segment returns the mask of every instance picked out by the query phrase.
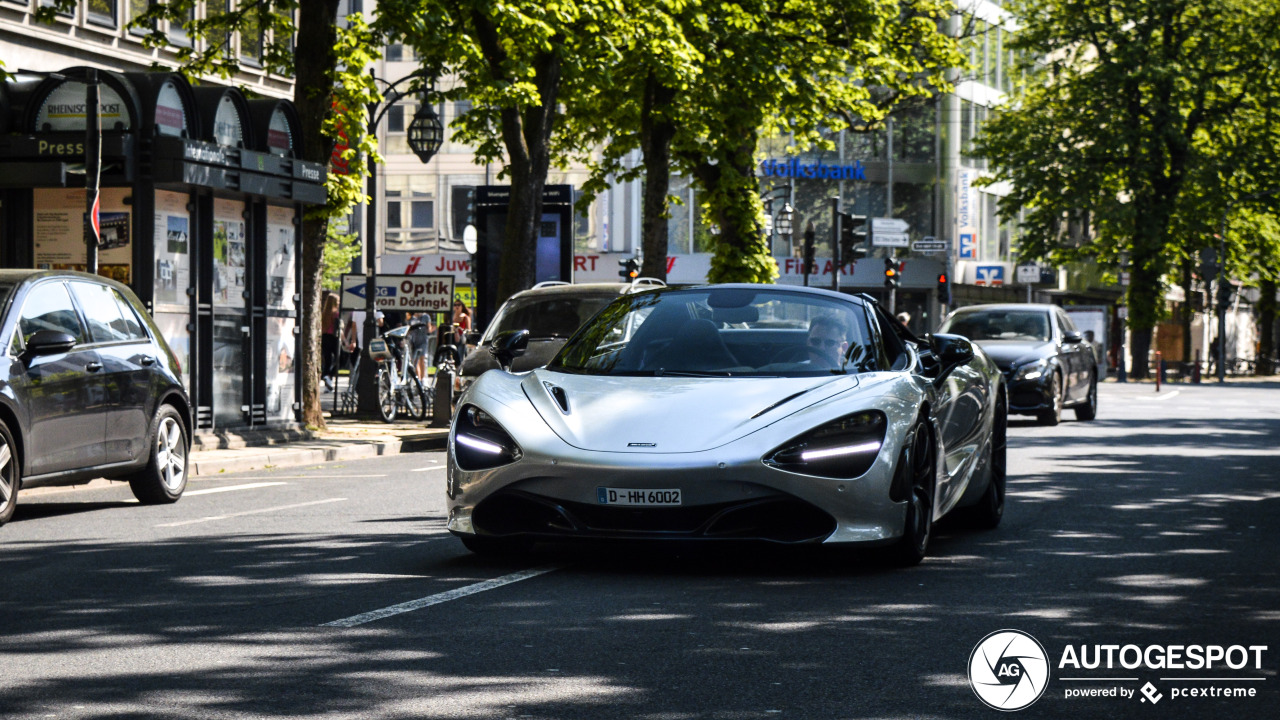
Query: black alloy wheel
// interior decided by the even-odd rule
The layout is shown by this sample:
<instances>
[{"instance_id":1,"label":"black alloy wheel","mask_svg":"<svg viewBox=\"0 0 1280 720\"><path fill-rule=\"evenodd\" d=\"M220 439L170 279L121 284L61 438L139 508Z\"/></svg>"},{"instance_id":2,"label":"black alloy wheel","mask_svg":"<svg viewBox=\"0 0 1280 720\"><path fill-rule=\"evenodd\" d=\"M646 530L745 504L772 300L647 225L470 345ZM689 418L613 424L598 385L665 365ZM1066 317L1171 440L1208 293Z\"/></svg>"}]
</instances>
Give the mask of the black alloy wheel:
<instances>
[{"instance_id":1,"label":"black alloy wheel","mask_svg":"<svg viewBox=\"0 0 1280 720\"><path fill-rule=\"evenodd\" d=\"M1047 426L1056 426L1061 420L1063 405L1063 393L1060 373L1054 371L1051 378L1050 387L1050 394L1052 398L1052 408L1040 411L1037 415L1039 424Z\"/></svg>"},{"instance_id":2,"label":"black alloy wheel","mask_svg":"<svg viewBox=\"0 0 1280 720\"><path fill-rule=\"evenodd\" d=\"M4 422L0 420L0 526L9 521L14 516L20 485L20 463L10 431Z\"/></svg>"},{"instance_id":3,"label":"black alloy wheel","mask_svg":"<svg viewBox=\"0 0 1280 720\"><path fill-rule=\"evenodd\" d=\"M1091 374L1088 394L1085 403L1078 405L1074 408L1076 419L1080 421L1090 421L1096 418L1098 404L1097 393L1097 379L1096 374Z\"/></svg>"},{"instance_id":4,"label":"black alloy wheel","mask_svg":"<svg viewBox=\"0 0 1280 720\"><path fill-rule=\"evenodd\" d=\"M186 487L190 442L186 429L177 410L172 405L164 404L157 411L150 434L148 446L148 462L145 468L127 477L131 490L141 504L166 504L176 502L181 496Z\"/></svg>"},{"instance_id":5,"label":"black alloy wheel","mask_svg":"<svg viewBox=\"0 0 1280 720\"><path fill-rule=\"evenodd\" d=\"M890 548L890 558L895 565L906 567L920 563L926 555L932 531L936 472L935 445L930 427L921 421L912 431L899 459L898 473L910 473L910 492L906 504L906 519L902 538Z\"/></svg>"}]
</instances>

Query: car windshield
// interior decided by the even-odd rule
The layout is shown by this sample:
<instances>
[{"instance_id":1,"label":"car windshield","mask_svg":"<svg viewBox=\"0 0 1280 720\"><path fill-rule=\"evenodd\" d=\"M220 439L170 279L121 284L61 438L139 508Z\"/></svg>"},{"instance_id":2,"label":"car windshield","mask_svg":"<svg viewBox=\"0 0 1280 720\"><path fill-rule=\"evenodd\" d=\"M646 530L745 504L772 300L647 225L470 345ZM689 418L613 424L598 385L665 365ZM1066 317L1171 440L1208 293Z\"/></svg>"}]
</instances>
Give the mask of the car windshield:
<instances>
[{"instance_id":1,"label":"car windshield","mask_svg":"<svg viewBox=\"0 0 1280 720\"><path fill-rule=\"evenodd\" d=\"M945 322L940 332L961 335L972 340L989 340L1030 341L1047 342L1051 338L1048 314L1042 311L1030 310L980 310L982 311L959 312Z\"/></svg>"},{"instance_id":2,"label":"car windshield","mask_svg":"<svg viewBox=\"0 0 1280 720\"><path fill-rule=\"evenodd\" d=\"M858 303L811 293L766 288L716 287L642 293L617 298L564 347L548 367L552 370L582 374L625 376L778 376L793 377L853 373L873 368L875 359L865 313Z\"/></svg>"},{"instance_id":3,"label":"car windshield","mask_svg":"<svg viewBox=\"0 0 1280 720\"><path fill-rule=\"evenodd\" d=\"M614 295L592 296L588 295L568 296L545 295L513 299L502 307L484 335L483 342L488 343L499 333L514 330L529 330L531 339L567 338L610 301Z\"/></svg>"}]
</instances>

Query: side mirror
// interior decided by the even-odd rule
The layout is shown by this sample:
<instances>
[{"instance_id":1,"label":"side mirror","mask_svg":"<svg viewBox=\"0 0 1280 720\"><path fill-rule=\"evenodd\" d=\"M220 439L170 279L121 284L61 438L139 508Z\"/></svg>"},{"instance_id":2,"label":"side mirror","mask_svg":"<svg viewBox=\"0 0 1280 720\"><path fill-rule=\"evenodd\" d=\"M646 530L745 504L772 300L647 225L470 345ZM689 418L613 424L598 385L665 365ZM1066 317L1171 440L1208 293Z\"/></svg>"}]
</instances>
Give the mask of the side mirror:
<instances>
[{"instance_id":1,"label":"side mirror","mask_svg":"<svg viewBox=\"0 0 1280 720\"><path fill-rule=\"evenodd\" d=\"M930 349L941 366L941 370L933 382L936 386L940 386L944 379L957 367L970 361L974 358L973 346L970 340L962 336L946 334L934 334L929 337Z\"/></svg>"},{"instance_id":2,"label":"side mirror","mask_svg":"<svg viewBox=\"0 0 1280 720\"><path fill-rule=\"evenodd\" d=\"M76 345L77 341L75 337L65 332L54 330L47 329L37 331L27 341L27 354L31 356L39 356L65 353L69 351Z\"/></svg>"},{"instance_id":3,"label":"side mirror","mask_svg":"<svg viewBox=\"0 0 1280 720\"><path fill-rule=\"evenodd\" d=\"M1077 331L1065 331L1063 335L1063 342L1066 344L1075 344L1083 341L1083 336L1081 332Z\"/></svg>"},{"instance_id":4,"label":"side mirror","mask_svg":"<svg viewBox=\"0 0 1280 720\"><path fill-rule=\"evenodd\" d=\"M489 351L498 362L502 369L509 372L514 359L522 355L525 351L529 342L530 332L526 330L505 331L495 337Z\"/></svg>"}]
</instances>

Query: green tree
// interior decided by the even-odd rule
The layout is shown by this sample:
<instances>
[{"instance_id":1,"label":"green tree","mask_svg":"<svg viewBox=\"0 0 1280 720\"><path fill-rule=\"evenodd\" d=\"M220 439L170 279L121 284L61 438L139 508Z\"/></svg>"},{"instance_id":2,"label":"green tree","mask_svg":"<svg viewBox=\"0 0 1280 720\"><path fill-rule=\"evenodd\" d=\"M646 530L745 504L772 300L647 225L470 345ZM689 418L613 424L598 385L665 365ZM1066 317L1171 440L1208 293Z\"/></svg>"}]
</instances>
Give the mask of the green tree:
<instances>
[{"instance_id":1,"label":"green tree","mask_svg":"<svg viewBox=\"0 0 1280 720\"><path fill-rule=\"evenodd\" d=\"M940 0L841 0L836 2L757 0L723 3L689 1L644 5L648 12L631 14L642 21L621 28L625 38L623 58L590 107L578 107L585 138L607 144L596 167L596 184L608 175L628 177L622 161L633 148L643 150L646 188L644 227L645 274L661 276L666 252L666 203L671 169L688 174L698 183L704 216L719 228L710 276L711 281L772 282L778 273L764 236L755 157L761 139L777 133L790 134L801 147L823 143L822 130L877 122L902 98L927 94L944 85L943 70L961 63L954 41L938 30L951 4Z\"/></svg>"},{"instance_id":2,"label":"green tree","mask_svg":"<svg viewBox=\"0 0 1280 720\"><path fill-rule=\"evenodd\" d=\"M454 77L457 86L440 94L449 99L469 99L473 109L453 122L450 131L456 140L473 145L480 161L506 162L498 177L510 179L511 191L497 290L497 302L534 284L537 232L547 174L553 162L552 142L559 125L562 106L572 106L576 99L564 93L565 86L584 87L574 80L587 76L606 78L617 53L611 43L622 8L619 0L555 0L543 3L496 3L489 0L387 0L380 3L378 26L414 49L423 67L438 68Z\"/></svg>"},{"instance_id":3,"label":"green tree","mask_svg":"<svg viewBox=\"0 0 1280 720\"><path fill-rule=\"evenodd\" d=\"M1009 180L1013 191L1000 201L1001 214L1010 218L1023 209L1019 250L1022 256L1048 259L1056 263L1087 259L1115 267L1122 252L1129 254L1131 279L1127 295L1132 332L1131 361L1135 377L1146 377L1153 328L1163 315L1165 286L1197 248L1206 244L1228 200L1258 191L1255 179L1224 174L1223 138L1250 129L1240 118L1276 103L1280 53L1280 9L1275 4L1235 0L1017 0L1006 5L1019 18L1020 27L1011 44L1029 63L1029 78L1012 102L985 125L976 150L992 162L995 180ZM1091 231L1082 243L1065 231L1068 221L1086 220Z\"/></svg>"},{"instance_id":4,"label":"green tree","mask_svg":"<svg viewBox=\"0 0 1280 720\"><path fill-rule=\"evenodd\" d=\"M298 244L302 263L301 349L298 380L302 389L302 421L309 426L324 427L318 389L320 366L320 307L323 257L330 219L348 213L353 205L363 200L364 159L376 151L373 137L366 135L363 110L378 93L364 70L377 56L382 43L358 14L346 17L346 27L337 25L338 0L242 0L218 4L187 0L152 0L147 10L130 22L130 28L145 31L144 43L151 48L171 48L170 28L181 28L191 42L173 49L180 72L192 79L211 77L233 80L246 60L280 77L294 78L294 102L301 122L302 160L329 165L337 137L346 141L347 173L329 173L326 183L327 205L305 213ZM77 0L57 0L36 10L38 19L51 23L57 12L74 11ZM169 69L162 63L156 63L156 69Z\"/></svg>"}]
</instances>

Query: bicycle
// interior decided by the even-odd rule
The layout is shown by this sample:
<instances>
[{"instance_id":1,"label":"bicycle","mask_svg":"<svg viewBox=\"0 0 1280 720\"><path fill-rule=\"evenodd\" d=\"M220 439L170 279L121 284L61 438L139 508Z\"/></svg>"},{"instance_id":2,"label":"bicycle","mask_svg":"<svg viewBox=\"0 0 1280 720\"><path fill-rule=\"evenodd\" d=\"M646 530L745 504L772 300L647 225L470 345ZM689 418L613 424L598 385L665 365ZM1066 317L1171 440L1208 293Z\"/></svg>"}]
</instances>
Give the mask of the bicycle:
<instances>
[{"instance_id":1,"label":"bicycle","mask_svg":"<svg viewBox=\"0 0 1280 720\"><path fill-rule=\"evenodd\" d=\"M385 422L393 422L402 408L412 418L421 420L426 418L432 402L417 375L412 363L408 361L403 351L408 325L387 332L371 343L369 349L370 355L379 365L376 382L378 390L379 413Z\"/></svg>"}]
</instances>

